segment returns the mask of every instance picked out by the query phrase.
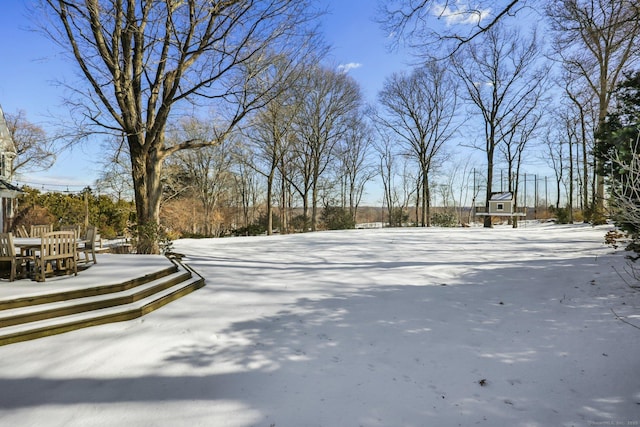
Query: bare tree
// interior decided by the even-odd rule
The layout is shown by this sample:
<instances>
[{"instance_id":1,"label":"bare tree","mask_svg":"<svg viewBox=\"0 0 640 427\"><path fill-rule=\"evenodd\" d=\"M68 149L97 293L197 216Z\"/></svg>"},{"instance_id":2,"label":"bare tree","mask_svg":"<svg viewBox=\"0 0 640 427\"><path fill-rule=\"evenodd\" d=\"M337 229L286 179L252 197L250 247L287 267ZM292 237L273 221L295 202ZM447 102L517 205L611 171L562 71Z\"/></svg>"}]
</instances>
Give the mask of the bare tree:
<instances>
[{"instance_id":1,"label":"bare tree","mask_svg":"<svg viewBox=\"0 0 640 427\"><path fill-rule=\"evenodd\" d=\"M298 187L302 196L311 192L311 230L316 231L317 214L320 186L320 179L334 157L336 146L344 137L352 121L351 116L361 110L362 96L358 84L347 74L318 66L309 69L305 82L302 86L302 91L298 96L299 106L295 123L297 138L297 156L300 161L299 170L303 173L304 179L302 187ZM305 208L305 219L308 213Z\"/></svg>"},{"instance_id":2,"label":"bare tree","mask_svg":"<svg viewBox=\"0 0 640 427\"><path fill-rule=\"evenodd\" d=\"M294 131L293 126L300 103L296 101L296 95L299 91L296 87L303 75L308 64L299 62L296 73L290 73L285 80L279 75L280 67L274 67L273 71L275 75L266 77L273 80L282 82L283 87L271 101L253 115L249 124L243 132L247 138L249 152L242 156L247 165L266 178L267 182L266 209L267 225L267 234L271 235L273 231L273 203L277 173L282 172L281 167L285 155L290 148L291 133ZM286 63L290 60L284 58L279 58Z\"/></svg>"},{"instance_id":3,"label":"bare tree","mask_svg":"<svg viewBox=\"0 0 640 427\"><path fill-rule=\"evenodd\" d=\"M476 195L472 184L472 180L474 167L473 168L472 159L468 158L460 159L456 161L447 174L447 179L453 199L454 205L457 209L457 215L459 223L464 223L463 218L463 214L465 207L469 206L470 201L472 206ZM470 222L470 217L468 217L466 222Z\"/></svg>"},{"instance_id":4,"label":"bare tree","mask_svg":"<svg viewBox=\"0 0 640 427\"><path fill-rule=\"evenodd\" d=\"M52 166L56 158L52 143L42 128L30 122L27 118L25 111L21 110L14 114L6 113L5 118L10 135L13 139L16 150L16 157L13 162L13 173L22 174L46 170Z\"/></svg>"},{"instance_id":5,"label":"bare tree","mask_svg":"<svg viewBox=\"0 0 640 427\"><path fill-rule=\"evenodd\" d=\"M420 185L422 206L420 222L422 226L429 226L430 206L430 193L429 178L439 155L443 155L443 147L453 136L457 129L455 121L458 98L456 82L440 62L430 62L426 65L416 69L410 74L398 73L394 74L386 80L378 98L385 110L386 115L379 115L379 120L395 133L406 151L415 161L419 168L421 179Z\"/></svg>"},{"instance_id":6,"label":"bare tree","mask_svg":"<svg viewBox=\"0 0 640 427\"><path fill-rule=\"evenodd\" d=\"M528 39L522 37L518 31L506 31L502 25L496 25L483 34L483 40L477 39L466 45L464 50L453 58L455 69L465 86L468 99L482 120L484 131L484 145L480 148L485 152L487 161L487 183L485 204L488 212L489 200L492 195L495 150L504 142L506 137L515 132L535 109L540 96L541 83L546 77L545 68L537 65L541 52L535 33ZM491 217L487 216L484 223L484 227L491 227Z\"/></svg>"},{"instance_id":7,"label":"bare tree","mask_svg":"<svg viewBox=\"0 0 640 427\"><path fill-rule=\"evenodd\" d=\"M300 198L302 205L302 214L303 222L302 227L305 232L310 228L309 208L310 196L312 193L311 189L314 184L313 173L313 159L311 151L311 147L306 145L296 130L296 133L290 137L289 141L291 149L282 159L280 168L282 175L287 181L287 183ZM289 198L290 203L292 198Z\"/></svg>"},{"instance_id":8,"label":"bare tree","mask_svg":"<svg viewBox=\"0 0 640 427\"><path fill-rule=\"evenodd\" d=\"M548 163L554 168L557 188L556 209L560 209L561 191L561 183L564 185L569 222L574 222L575 195L578 194L578 201L582 201L583 208L588 205L584 191L576 190L576 183L580 183L587 188L589 170L593 170L587 162L587 150L591 149L590 139L587 135L587 112L589 108L588 104L582 104L579 100L578 95L574 94L570 86L565 86L565 95L560 106L556 109L556 115L551 119L550 126L553 127L553 131L548 132L546 143L548 147ZM580 176L581 166L584 174Z\"/></svg>"},{"instance_id":9,"label":"bare tree","mask_svg":"<svg viewBox=\"0 0 640 427\"><path fill-rule=\"evenodd\" d=\"M597 110L594 106L594 98L589 94L590 90L586 88L583 81L576 80L570 71L565 70L564 94L568 101L568 108L573 111L572 115L576 118L574 125L575 126L577 143L581 153L581 159L576 154L576 170L580 170L580 162L581 164L582 175L580 180L582 184L581 204L584 212L587 207L595 205L596 184L597 180L594 164L594 156L589 157L589 153L594 153L594 142L595 130L598 120L597 116L598 114ZM593 197L593 203L590 203L590 193ZM588 215L583 218L588 221ZM590 171L593 176L590 180Z\"/></svg>"},{"instance_id":10,"label":"bare tree","mask_svg":"<svg viewBox=\"0 0 640 427\"><path fill-rule=\"evenodd\" d=\"M357 210L364 194L365 184L375 177L375 169L371 163L369 157L373 141L372 129L364 120L364 115L356 114L351 116L351 121L340 143L336 154L338 165L338 177L341 182L341 191L342 207L348 206L351 218L355 222L357 218Z\"/></svg>"},{"instance_id":11,"label":"bare tree","mask_svg":"<svg viewBox=\"0 0 640 427\"><path fill-rule=\"evenodd\" d=\"M397 201L394 195L394 180L396 173L397 166L396 157L393 148L393 141L388 132L378 126L377 130L379 137L374 145L375 150L378 154L379 163L378 170L383 186L383 207L386 206L389 226L392 226L392 214Z\"/></svg>"},{"instance_id":12,"label":"bare tree","mask_svg":"<svg viewBox=\"0 0 640 427\"><path fill-rule=\"evenodd\" d=\"M285 153L287 149L288 135L292 130L292 123L294 116L292 106L288 104L286 100L278 97L257 114L245 133L249 142L248 153L241 156L248 165L266 178L267 187L266 202L267 234L271 235L273 231L273 200L275 179Z\"/></svg>"},{"instance_id":13,"label":"bare tree","mask_svg":"<svg viewBox=\"0 0 640 427\"><path fill-rule=\"evenodd\" d=\"M295 189L293 178L296 172L296 161L294 147L297 141L295 133L290 135L286 142L288 148L285 152L280 161L278 168L280 175L280 233L288 233L292 224L293 209L295 194Z\"/></svg>"},{"instance_id":14,"label":"bare tree","mask_svg":"<svg viewBox=\"0 0 640 427\"><path fill-rule=\"evenodd\" d=\"M542 117L541 111L537 110L539 97L542 93L543 88L541 84L540 91L535 94L528 108L513 116L512 118L517 124L507 122L506 126L507 130L506 134L502 135L503 143L498 146L502 153L507 165L508 187L508 191L512 193L514 197L514 209L518 207L517 200L518 200L519 182L520 173L523 161L523 156L534 137ZM513 228L517 228L518 223L516 215L513 219ZM518 117L523 114L523 118Z\"/></svg>"},{"instance_id":15,"label":"bare tree","mask_svg":"<svg viewBox=\"0 0 640 427\"><path fill-rule=\"evenodd\" d=\"M302 27L317 15L305 0L276 0L265 2L250 0L175 0L138 2L118 0L42 0L45 14L53 21L53 26L45 28L53 39L70 52L89 88L77 87L75 100L71 100L86 124L102 132L106 131L124 135L129 147L139 230L157 227L162 190L161 173L164 159L177 151L213 145L224 139L250 111L263 105L274 95L275 84L265 85L260 76L271 67L270 52L288 51L291 59L305 52L300 45L309 40ZM216 110L217 134L213 140L167 141L165 137L166 125L181 110L205 105ZM159 251L156 237L141 231L138 252L154 253Z\"/></svg>"},{"instance_id":16,"label":"bare tree","mask_svg":"<svg viewBox=\"0 0 640 427\"><path fill-rule=\"evenodd\" d=\"M220 200L224 195L229 193L233 182L233 175L231 169L233 163L232 148L233 140L230 138L216 145L203 147L198 149L181 151L174 154L169 160L177 166L180 174L184 175L185 185L200 203L202 208L202 233L208 236L212 236L212 216ZM181 121L180 128L169 134L174 138L184 140L212 140L215 132L210 123L193 118Z\"/></svg>"},{"instance_id":17,"label":"bare tree","mask_svg":"<svg viewBox=\"0 0 640 427\"><path fill-rule=\"evenodd\" d=\"M104 151L111 154L100 160L101 170L100 176L95 183L96 189L100 192L105 192L115 197L117 201L124 200L133 201L134 194L131 176L131 165L129 160L128 149L123 138L113 138L106 141Z\"/></svg>"},{"instance_id":18,"label":"bare tree","mask_svg":"<svg viewBox=\"0 0 640 427\"><path fill-rule=\"evenodd\" d=\"M548 3L547 12L556 35L555 50L569 72L585 82L597 104L598 117L596 131L603 127L610 105L612 91L620 80L625 68L638 62L640 50L640 4L634 0L562 0ZM604 213L604 179L601 172L597 179L595 202L593 209L594 221L601 221ZM596 140L596 152L598 144Z\"/></svg>"},{"instance_id":19,"label":"bare tree","mask_svg":"<svg viewBox=\"0 0 640 427\"><path fill-rule=\"evenodd\" d=\"M423 180L421 170L407 154L399 156L401 161L398 173L398 177L401 181L394 188L394 192L398 208L395 212L395 222L397 226L402 226L404 222L404 212L409 212L409 205L412 200L416 201L414 205L415 219L414 224L417 226L420 222L420 216L423 211L421 208L422 193L421 192Z\"/></svg>"},{"instance_id":20,"label":"bare tree","mask_svg":"<svg viewBox=\"0 0 640 427\"><path fill-rule=\"evenodd\" d=\"M255 169L248 167L246 162L236 162L233 178L235 184L232 190L231 200L235 201L235 205L240 208L241 216L241 221L238 219L233 222L236 229L241 224L246 227L256 222L261 204L261 195L264 194L264 189L260 183L259 177Z\"/></svg>"},{"instance_id":21,"label":"bare tree","mask_svg":"<svg viewBox=\"0 0 640 427\"><path fill-rule=\"evenodd\" d=\"M443 43L453 42L446 54L455 54L463 45L473 40L509 16L513 16L528 4L528 0L514 0L492 1L479 0L471 4L464 2L449 0L438 1L434 0L392 0L384 3L381 8L379 21L384 29L390 35L395 47L404 41L422 57L434 57ZM445 25L441 25L438 21L444 21Z\"/></svg>"},{"instance_id":22,"label":"bare tree","mask_svg":"<svg viewBox=\"0 0 640 427\"><path fill-rule=\"evenodd\" d=\"M556 210L560 208L561 198L561 187L564 177L566 167L565 140L563 137L562 125L565 123L560 118L556 117L551 121L544 137L544 143L547 149L544 159L554 173L554 179L556 194L556 199L554 205ZM571 131L567 127L566 131Z\"/></svg>"}]
</instances>

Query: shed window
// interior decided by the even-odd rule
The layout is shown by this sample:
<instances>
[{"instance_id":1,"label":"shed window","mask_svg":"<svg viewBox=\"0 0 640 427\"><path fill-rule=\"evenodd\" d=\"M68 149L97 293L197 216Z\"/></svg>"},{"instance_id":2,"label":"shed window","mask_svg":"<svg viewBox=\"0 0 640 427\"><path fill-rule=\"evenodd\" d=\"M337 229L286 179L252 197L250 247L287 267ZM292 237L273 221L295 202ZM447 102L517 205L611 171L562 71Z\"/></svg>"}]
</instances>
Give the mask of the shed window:
<instances>
[{"instance_id":1,"label":"shed window","mask_svg":"<svg viewBox=\"0 0 640 427\"><path fill-rule=\"evenodd\" d=\"M497 206L497 210L499 211L503 211L504 209L504 204L502 203L498 203Z\"/></svg>"}]
</instances>

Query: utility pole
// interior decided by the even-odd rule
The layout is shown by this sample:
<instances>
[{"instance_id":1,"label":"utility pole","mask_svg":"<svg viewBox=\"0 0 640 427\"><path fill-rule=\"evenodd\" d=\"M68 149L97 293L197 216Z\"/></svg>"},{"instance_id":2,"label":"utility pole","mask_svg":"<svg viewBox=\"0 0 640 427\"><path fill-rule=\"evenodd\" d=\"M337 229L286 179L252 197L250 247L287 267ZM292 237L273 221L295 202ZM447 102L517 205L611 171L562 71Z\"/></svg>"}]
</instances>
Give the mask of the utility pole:
<instances>
[{"instance_id":1,"label":"utility pole","mask_svg":"<svg viewBox=\"0 0 640 427\"><path fill-rule=\"evenodd\" d=\"M89 190L85 188L84 193L84 203L85 211L84 226L84 230L87 230L89 225L89 209L88 196Z\"/></svg>"},{"instance_id":2,"label":"utility pole","mask_svg":"<svg viewBox=\"0 0 640 427\"><path fill-rule=\"evenodd\" d=\"M475 208L476 200L476 170L477 169L473 168L473 184L472 203L472 207L471 207L473 215L473 221L475 224L475 218L476 211L475 213L476 206Z\"/></svg>"},{"instance_id":3,"label":"utility pole","mask_svg":"<svg viewBox=\"0 0 640 427\"><path fill-rule=\"evenodd\" d=\"M537 219L537 211L538 193L538 185L537 174L535 174L534 177L534 219Z\"/></svg>"},{"instance_id":4,"label":"utility pole","mask_svg":"<svg viewBox=\"0 0 640 427\"><path fill-rule=\"evenodd\" d=\"M548 211L548 178L549 177L545 176L545 213L549 212Z\"/></svg>"},{"instance_id":5,"label":"utility pole","mask_svg":"<svg viewBox=\"0 0 640 427\"><path fill-rule=\"evenodd\" d=\"M525 216L525 220L526 222L528 212L527 203L527 175L528 174L524 173L524 202Z\"/></svg>"}]
</instances>

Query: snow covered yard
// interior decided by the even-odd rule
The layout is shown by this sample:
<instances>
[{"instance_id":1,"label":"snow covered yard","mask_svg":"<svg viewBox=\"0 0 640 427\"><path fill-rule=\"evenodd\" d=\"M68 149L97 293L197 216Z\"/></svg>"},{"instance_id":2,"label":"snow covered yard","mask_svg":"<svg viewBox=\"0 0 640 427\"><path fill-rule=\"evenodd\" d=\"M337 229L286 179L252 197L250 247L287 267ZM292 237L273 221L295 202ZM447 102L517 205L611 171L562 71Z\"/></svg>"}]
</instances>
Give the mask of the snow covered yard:
<instances>
[{"instance_id":1,"label":"snow covered yard","mask_svg":"<svg viewBox=\"0 0 640 427\"><path fill-rule=\"evenodd\" d=\"M551 426L640 425L640 330L618 320L613 313L640 327L640 297L618 274L625 266L624 253L603 245L606 229L583 226L532 225L518 229L387 229L313 233L300 235L176 241L174 247L207 281L206 287L136 321L102 326L0 348L0 424L16 426L229 426L233 427L368 426Z\"/></svg>"}]
</instances>

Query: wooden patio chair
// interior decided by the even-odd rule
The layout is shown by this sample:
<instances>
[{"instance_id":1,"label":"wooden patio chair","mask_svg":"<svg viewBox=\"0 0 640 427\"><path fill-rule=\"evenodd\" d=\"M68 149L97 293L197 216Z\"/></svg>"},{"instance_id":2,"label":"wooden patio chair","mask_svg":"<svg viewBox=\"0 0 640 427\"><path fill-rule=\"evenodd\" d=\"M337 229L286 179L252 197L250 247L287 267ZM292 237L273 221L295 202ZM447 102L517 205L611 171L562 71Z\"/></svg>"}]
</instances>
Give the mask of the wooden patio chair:
<instances>
[{"instance_id":1,"label":"wooden patio chair","mask_svg":"<svg viewBox=\"0 0 640 427\"><path fill-rule=\"evenodd\" d=\"M41 236L41 243L39 253L35 258L35 276L37 281L44 281L47 273L56 271L77 275L77 238L74 231L57 231L45 233Z\"/></svg>"},{"instance_id":2,"label":"wooden patio chair","mask_svg":"<svg viewBox=\"0 0 640 427\"><path fill-rule=\"evenodd\" d=\"M52 232L53 230L53 225L31 225L31 229L29 235L31 237L40 237L45 233Z\"/></svg>"},{"instance_id":3,"label":"wooden patio chair","mask_svg":"<svg viewBox=\"0 0 640 427\"><path fill-rule=\"evenodd\" d=\"M16 233L18 237L23 238L29 238L29 235L24 225L19 225L21 226L16 227Z\"/></svg>"},{"instance_id":4,"label":"wooden patio chair","mask_svg":"<svg viewBox=\"0 0 640 427\"><path fill-rule=\"evenodd\" d=\"M81 236L82 226L78 224L79 225L64 225L60 227L60 231L73 231L75 232L77 237L79 238Z\"/></svg>"},{"instance_id":5,"label":"wooden patio chair","mask_svg":"<svg viewBox=\"0 0 640 427\"><path fill-rule=\"evenodd\" d=\"M35 260L33 256L16 255L16 253L12 233L0 233L0 261L10 263L10 270L9 281L14 281L18 277L24 275L28 268L29 262Z\"/></svg>"},{"instance_id":6,"label":"wooden patio chair","mask_svg":"<svg viewBox=\"0 0 640 427\"><path fill-rule=\"evenodd\" d=\"M83 246L78 248L78 258L79 262L83 262L86 264L93 260L94 265L97 262L95 249L97 244L97 228L94 226L88 226L83 243ZM80 255L83 255L83 259L80 259Z\"/></svg>"}]
</instances>

